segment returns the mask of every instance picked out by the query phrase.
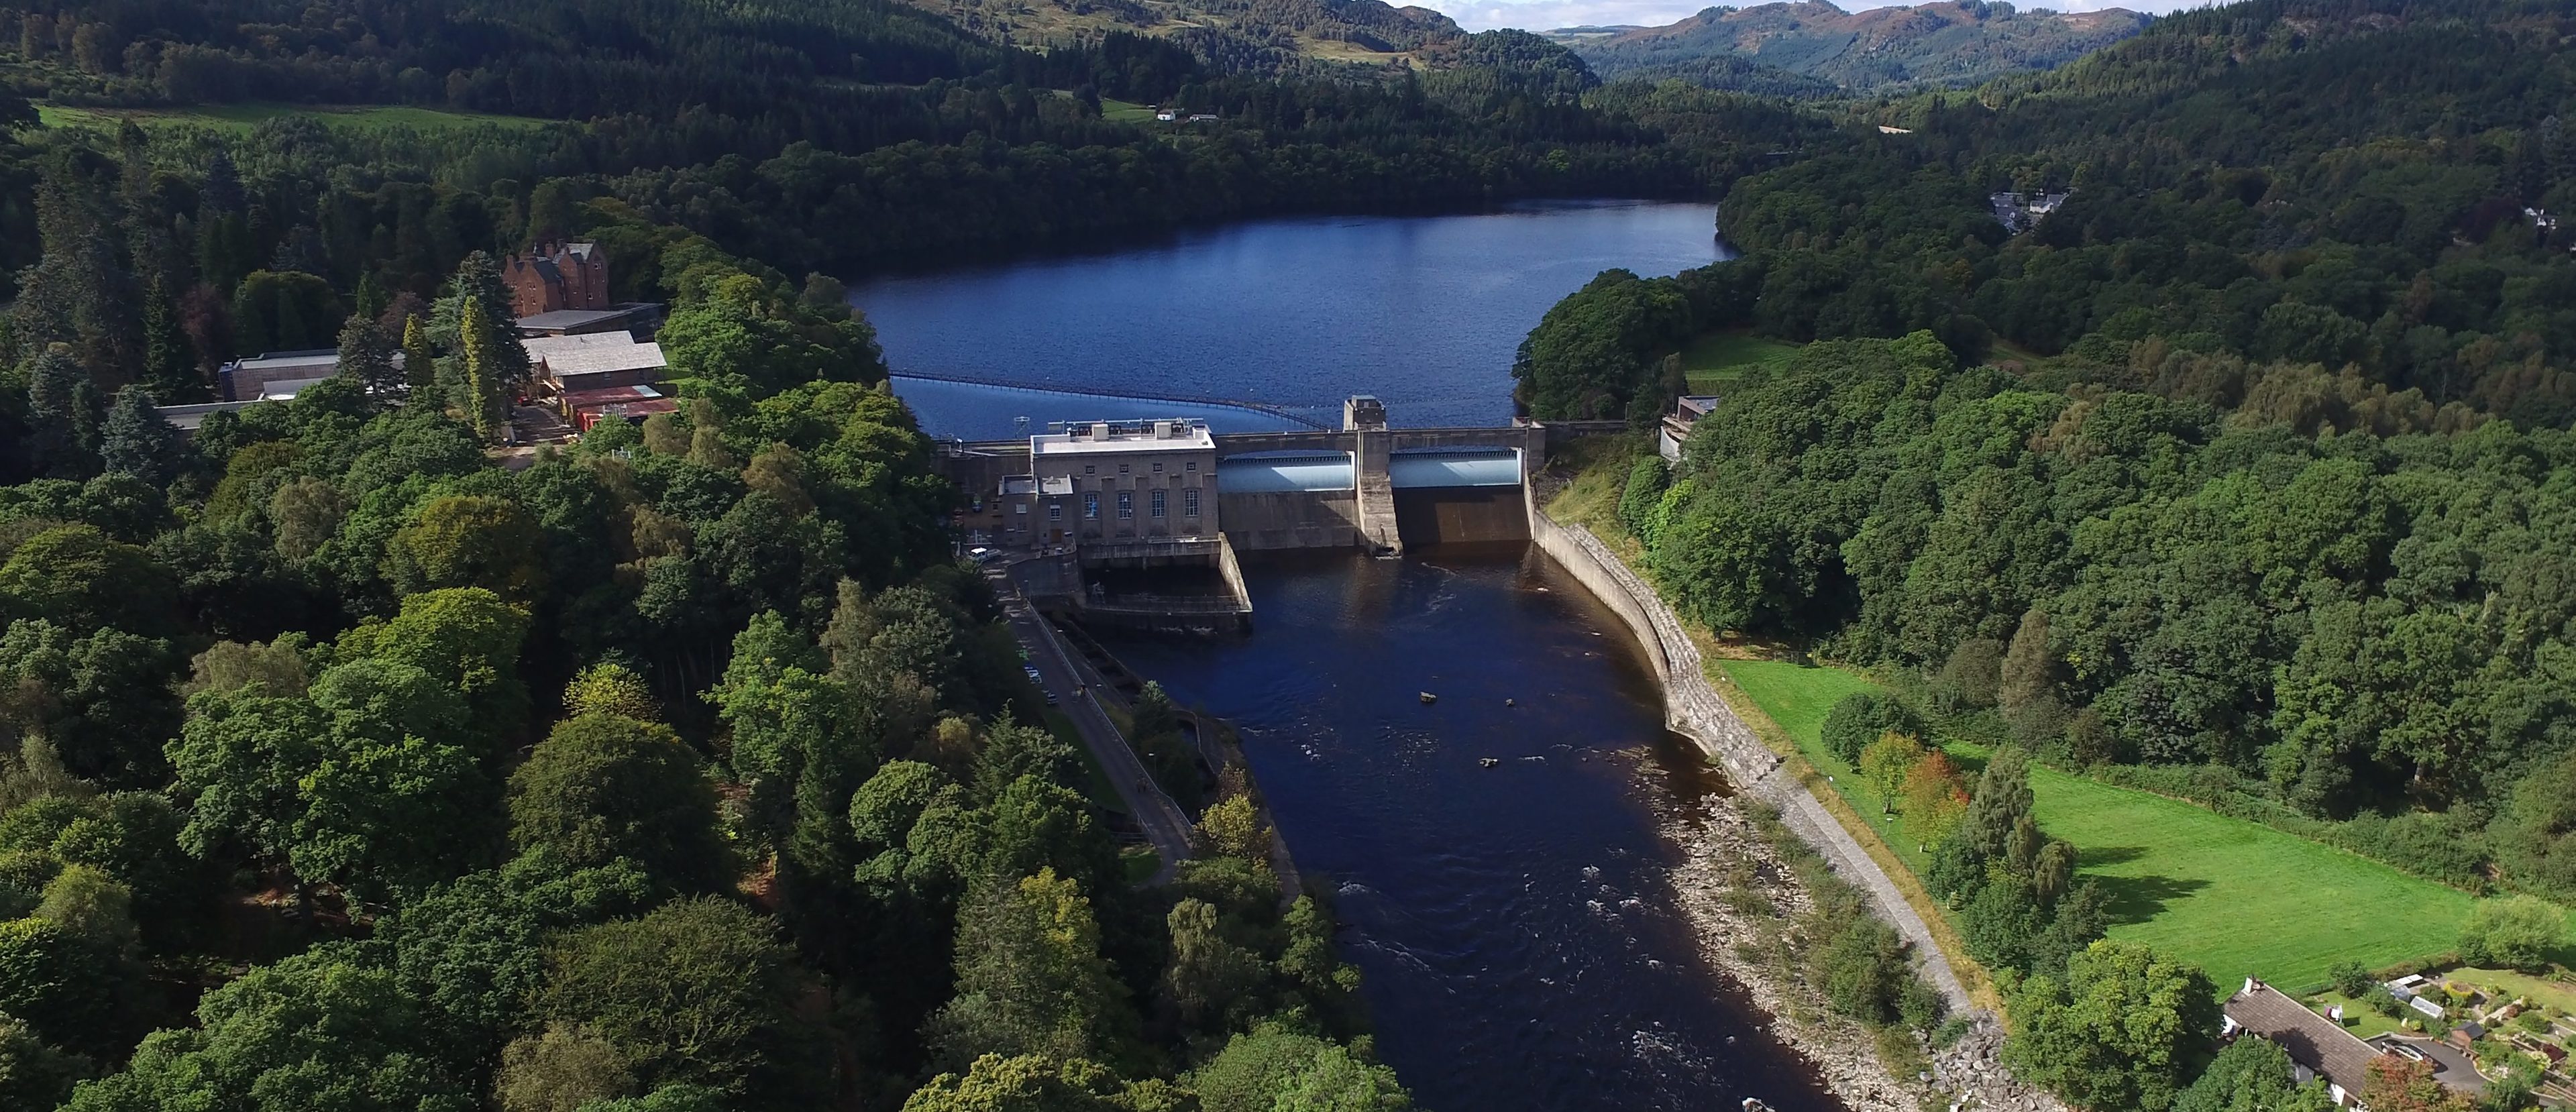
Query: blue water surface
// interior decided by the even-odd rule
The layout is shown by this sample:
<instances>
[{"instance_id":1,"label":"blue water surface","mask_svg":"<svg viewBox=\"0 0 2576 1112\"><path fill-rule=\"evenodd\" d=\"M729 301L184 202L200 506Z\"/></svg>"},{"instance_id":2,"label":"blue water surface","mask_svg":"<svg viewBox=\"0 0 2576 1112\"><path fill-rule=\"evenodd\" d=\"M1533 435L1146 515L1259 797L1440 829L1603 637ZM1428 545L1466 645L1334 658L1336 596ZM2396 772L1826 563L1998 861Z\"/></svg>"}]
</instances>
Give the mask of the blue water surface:
<instances>
[{"instance_id":1,"label":"blue water surface","mask_svg":"<svg viewBox=\"0 0 2576 1112\"><path fill-rule=\"evenodd\" d=\"M1115 252L1054 256L857 282L850 298L873 322L895 373L984 379L1070 392L1243 400L1264 403L1337 426L1343 397L1374 393L1387 404L1391 423L1407 427L1500 425L1512 416L1510 370L1517 345L1549 307L1608 267L1650 276L1667 275L1731 256L1717 238L1711 205L1623 201L1527 203L1488 213L1429 217L1331 217L1265 221L1194 232ZM1160 415L1176 408L1015 391L992 393L897 379L930 433L971 439L1014 436L1015 423ZM1238 412L1203 413L1220 432L1278 428L1276 421Z\"/></svg>"}]
</instances>

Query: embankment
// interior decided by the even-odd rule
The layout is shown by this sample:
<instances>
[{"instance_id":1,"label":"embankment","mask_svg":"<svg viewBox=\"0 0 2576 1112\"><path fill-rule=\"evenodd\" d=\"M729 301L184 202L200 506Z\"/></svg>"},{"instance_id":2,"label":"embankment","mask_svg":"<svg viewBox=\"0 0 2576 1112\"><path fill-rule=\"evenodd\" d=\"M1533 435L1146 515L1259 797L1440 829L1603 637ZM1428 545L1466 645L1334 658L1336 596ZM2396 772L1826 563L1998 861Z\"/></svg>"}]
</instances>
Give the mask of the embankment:
<instances>
[{"instance_id":1,"label":"embankment","mask_svg":"<svg viewBox=\"0 0 2576 1112\"><path fill-rule=\"evenodd\" d=\"M1532 540L1618 615L1646 653L1664 689L1667 727L1693 741L1723 767L1740 792L1769 802L1781 812L1783 822L1831 863L1836 873L1869 892L1882 917L1900 930L1922 956L1924 976L1960 1011L1972 1007L1969 996L1927 925L1877 863L1733 711L1707 680L1701 655L1679 620L1653 590L1587 529L1555 523L1536 503L1533 487L1524 487Z\"/></svg>"}]
</instances>

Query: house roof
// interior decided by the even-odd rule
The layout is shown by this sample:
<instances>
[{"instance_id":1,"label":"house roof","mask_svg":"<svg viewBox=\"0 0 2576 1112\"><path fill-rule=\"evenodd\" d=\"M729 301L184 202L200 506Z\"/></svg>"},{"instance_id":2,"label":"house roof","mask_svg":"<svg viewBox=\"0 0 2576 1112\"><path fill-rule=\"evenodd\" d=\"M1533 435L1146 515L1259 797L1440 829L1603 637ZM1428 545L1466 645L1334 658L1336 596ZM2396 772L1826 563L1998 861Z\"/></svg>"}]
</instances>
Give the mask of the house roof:
<instances>
[{"instance_id":1,"label":"house roof","mask_svg":"<svg viewBox=\"0 0 2576 1112\"><path fill-rule=\"evenodd\" d=\"M657 370L667 367L667 362L658 343L636 343L627 332L532 338L524 342L532 361L542 362L550 375L561 381L570 376L640 370Z\"/></svg>"},{"instance_id":2,"label":"house roof","mask_svg":"<svg viewBox=\"0 0 2576 1112\"><path fill-rule=\"evenodd\" d=\"M2308 1009L2296 1000L2259 981L2248 979L2245 989L2231 997L2224 1005L2225 1014L2236 1026L2281 1044L2295 1062L2319 1073L2349 1092L2360 1093L2367 1079L2367 1066L2380 1052L2338 1024Z\"/></svg>"}]
</instances>

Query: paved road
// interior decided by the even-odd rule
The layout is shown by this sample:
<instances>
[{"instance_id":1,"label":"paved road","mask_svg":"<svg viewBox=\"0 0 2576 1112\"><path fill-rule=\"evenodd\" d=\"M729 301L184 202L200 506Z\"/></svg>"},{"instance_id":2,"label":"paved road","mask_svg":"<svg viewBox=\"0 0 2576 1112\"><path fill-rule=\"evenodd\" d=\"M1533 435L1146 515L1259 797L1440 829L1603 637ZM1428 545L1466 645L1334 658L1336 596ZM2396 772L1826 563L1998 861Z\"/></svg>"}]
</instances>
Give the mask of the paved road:
<instances>
[{"instance_id":1,"label":"paved road","mask_svg":"<svg viewBox=\"0 0 2576 1112\"><path fill-rule=\"evenodd\" d=\"M1150 884L1167 883L1176 873L1178 863L1190 856L1191 822L1182 809L1152 780L1144 765L1097 701L1098 677L1065 651L1061 639L1023 599L1009 598L1005 603L1009 624L1041 675L1046 690L1055 695L1059 707L1071 719L1162 861Z\"/></svg>"}]
</instances>

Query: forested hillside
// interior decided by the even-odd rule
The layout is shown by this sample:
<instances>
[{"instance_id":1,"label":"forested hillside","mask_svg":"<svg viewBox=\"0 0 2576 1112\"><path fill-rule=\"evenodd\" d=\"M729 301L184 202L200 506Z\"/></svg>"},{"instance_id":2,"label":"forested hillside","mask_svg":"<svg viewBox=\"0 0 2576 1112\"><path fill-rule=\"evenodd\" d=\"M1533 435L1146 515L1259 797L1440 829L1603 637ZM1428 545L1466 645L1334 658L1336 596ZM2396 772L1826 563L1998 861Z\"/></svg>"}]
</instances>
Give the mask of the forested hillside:
<instances>
[{"instance_id":1,"label":"forested hillside","mask_svg":"<svg viewBox=\"0 0 2576 1112\"><path fill-rule=\"evenodd\" d=\"M2019 743L2054 761L2352 848L2448 883L2576 897L2567 845L2576 763L2576 708L2566 701L2576 630L2557 584L2576 559L2564 498L2576 468L2565 430L2576 411L2576 264L2554 214L2576 203L2576 158L2558 118L2576 108L2564 36L2576 27L2576 4L2534 1L2258 0L2176 17L2060 72L1897 105L1910 135L1861 135L1836 152L1744 179L1725 200L1720 223L1747 258L1666 280L1610 272L1554 309L1523 348L1522 397L1538 413L1655 415L1677 383L1666 356L1694 335L1729 327L1812 344L1773 375L1732 388L1671 475L1643 467L1622 510L1663 586L1711 626L1788 639L1827 657L1912 674L1979 744ZM1989 191L2072 189L2066 204L2016 235L1993 216Z\"/></svg>"},{"instance_id":2,"label":"forested hillside","mask_svg":"<svg viewBox=\"0 0 2576 1112\"><path fill-rule=\"evenodd\" d=\"M0 327L0 965L0 1107L746 1111L775 1108L987 1109L997 1091L1070 1109L1268 1109L1287 1092L1324 1105L1404 1108L1403 1089L1374 1061L1325 908L1283 895L1240 786L1211 801L1204 854L1153 889L1132 883L1081 757L1049 729L982 578L951 563L950 489L837 281L733 249L781 246L787 263L1002 235L926 232L962 206L1012 191L1018 220L1055 220L1079 189L941 189L901 175L1132 155L1167 144L1101 121L1088 101L1013 84L1005 70L1115 54L1026 55L972 42L922 16L850 6L775 27L742 9L374 6L343 12L176 5L87 5L17 19L14 80L138 111L113 129L40 128L17 96L0 97L0 216L15 292ZM494 450L529 373L495 257L556 235L589 239L614 261L614 294L669 306L659 337L684 408L635 427L611 420L566 449ZM165 112L230 96L405 97L424 71L423 103L582 115L630 81L635 111L539 128L341 129L290 112L238 131L176 123ZM287 401L214 415L184 438L153 406L205 399L222 360L298 347L338 348L342 372ZM925 138L1008 123L1113 147L882 145L917 109ZM907 58L980 75L948 86L865 87L866 62ZM819 214L884 221L867 239L794 236ZM828 210L870 172L887 208ZM1144 179L1178 189L1197 155L1171 154ZM528 67L556 61L581 76L550 93ZM204 62L240 86L168 85ZM802 72L766 63L834 42Z\"/></svg>"},{"instance_id":3,"label":"forested hillside","mask_svg":"<svg viewBox=\"0 0 2576 1112\"><path fill-rule=\"evenodd\" d=\"M315 175L288 210L251 212L259 252L320 217L307 206L332 166L360 170L350 188L415 179L474 194L560 177L794 271L837 270L1155 232L1198 221L1293 211L1451 207L1519 196L1701 195L1759 164L1762 154L1826 125L1753 99L1632 87L1605 91L1570 53L1516 31L1450 39L1400 75L1268 78L1200 59L1164 40L1117 32L1036 52L975 41L940 19L901 6L792 4L756 9L539 3L464 7L406 3L246 11L235 5L78 3L0 10L0 71L17 92L49 104L102 106L156 132L200 132L164 143L200 169L218 144L249 172L288 167ZM349 102L512 114L553 125L354 130L329 127L295 108ZM33 262L32 166L0 165L0 271ZM1182 126L1104 119L1101 98L1170 102L1218 120ZM193 109L250 106L273 112L248 134L194 124Z\"/></svg>"},{"instance_id":4,"label":"forested hillside","mask_svg":"<svg viewBox=\"0 0 2576 1112\"><path fill-rule=\"evenodd\" d=\"M2024 71L2050 70L2138 33L2150 20L2120 8L2069 14L1992 0L1957 0L1847 12L1824 0L1796 0L1744 7L1716 6L1668 26L1618 29L1610 34L1582 28L1548 34L1571 47L1606 78L1679 78L1718 87L1794 95L1795 86L1783 77L1764 78L1763 71L1784 71L1854 95L1921 86L1965 86Z\"/></svg>"}]
</instances>

